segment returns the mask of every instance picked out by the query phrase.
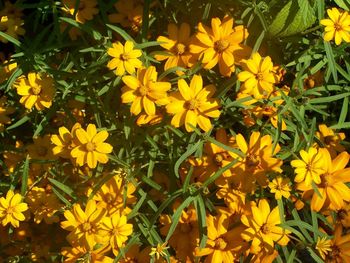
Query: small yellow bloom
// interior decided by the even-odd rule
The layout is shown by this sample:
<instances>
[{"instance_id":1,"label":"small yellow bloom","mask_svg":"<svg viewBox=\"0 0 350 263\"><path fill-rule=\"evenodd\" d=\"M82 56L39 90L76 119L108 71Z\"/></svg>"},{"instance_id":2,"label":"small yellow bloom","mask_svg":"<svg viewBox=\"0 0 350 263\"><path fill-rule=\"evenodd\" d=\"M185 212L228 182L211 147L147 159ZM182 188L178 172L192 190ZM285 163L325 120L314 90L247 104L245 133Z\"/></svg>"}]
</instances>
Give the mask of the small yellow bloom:
<instances>
[{"instance_id":1,"label":"small yellow bloom","mask_svg":"<svg viewBox=\"0 0 350 263\"><path fill-rule=\"evenodd\" d=\"M317 184L321 183L320 175L325 172L325 162L322 153L318 150L312 147L311 146L307 152L301 149L300 154L302 160L295 160L291 161L291 166L295 168L296 177L295 177L294 181L298 183L305 181L305 185L310 186L313 180Z\"/></svg>"},{"instance_id":2,"label":"small yellow bloom","mask_svg":"<svg viewBox=\"0 0 350 263\"><path fill-rule=\"evenodd\" d=\"M288 199L290 196L291 187L289 186L290 182L288 178L284 178L280 176L278 176L271 181L268 186L269 186L270 190L271 193L275 193L275 199L281 199L282 197L282 196Z\"/></svg>"},{"instance_id":3,"label":"small yellow bloom","mask_svg":"<svg viewBox=\"0 0 350 263\"><path fill-rule=\"evenodd\" d=\"M64 4L63 10L73 16L76 11L76 13L75 20L80 23L84 23L88 20L92 20L94 15L98 14L99 11L97 7L96 9L97 4L97 0L80 0L77 12L75 9L77 1L75 0L63 0L63 4Z\"/></svg>"},{"instance_id":4,"label":"small yellow bloom","mask_svg":"<svg viewBox=\"0 0 350 263\"><path fill-rule=\"evenodd\" d=\"M124 46L119 42L112 44L112 47L107 50L108 55L114 58L108 62L107 67L111 70L115 69L115 73L117 76L121 76L125 74L125 71L130 74L135 74L135 68L142 68L142 62L138 59L143 53L138 49L134 49L134 42L127 40Z\"/></svg>"},{"instance_id":5,"label":"small yellow bloom","mask_svg":"<svg viewBox=\"0 0 350 263\"><path fill-rule=\"evenodd\" d=\"M76 163L81 166L87 164L91 168L95 168L98 162L104 164L108 162L108 154L112 152L113 148L110 144L104 142L108 136L108 132L104 130L97 133L96 126L93 124L89 124L86 131L82 128L75 129L75 136L77 140L78 145L71 151L71 156L76 159Z\"/></svg>"},{"instance_id":6,"label":"small yellow bloom","mask_svg":"<svg viewBox=\"0 0 350 263\"><path fill-rule=\"evenodd\" d=\"M0 31L7 34L16 39L18 39L18 37L23 35L25 34L25 30L23 28L24 22L22 19L12 16L1 16L0 21ZM0 39L0 41L4 43L8 43L8 40L5 38L1 36Z\"/></svg>"},{"instance_id":7,"label":"small yellow bloom","mask_svg":"<svg viewBox=\"0 0 350 263\"><path fill-rule=\"evenodd\" d=\"M340 11L336 8L326 10L330 19L323 19L319 22L324 26L325 26L325 31L324 40L330 42L333 38L335 41L336 45L340 45L341 44L343 40L348 43L350 42L350 16L348 12L346 11Z\"/></svg>"},{"instance_id":8,"label":"small yellow bloom","mask_svg":"<svg viewBox=\"0 0 350 263\"><path fill-rule=\"evenodd\" d=\"M331 240L327 239L327 237L319 237L318 236L316 245L315 247L316 249L319 253L322 259L325 259L327 254L331 251Z\"/></svg>"},{"instance_id":9,"label":"small yellow bloom","mask_svg":"<svg viewBox=\"0 0 350 263\"><path fill-rule=\"evenodd\" d=\"M46 75L32 72L28 74L28 78L21 76L14 85L16 87L18 95L22 96L19 102L24 105L28 109L32 109L33 105L38 110L42 110L45 108L51 108L52 102L55 92L54 86L52 78Z\"/></svg>"},{"instance_id":10,"label":"small yellow bloom","mask_svg":"<svg viewBox=\"0 0 350 263\"><path fill-rule=\"evenodd\" d=\"M160 258L161 257L165 257L166 255L165 249L166 250L170 247L166 246L168 242L166 242L162 244L157 244L157 246L151 248L151 253L150 251L149 255L152 256L154 255L158 261Z\"/></svg>"},{"instance_id":11,"label":"small yellow bloom","mask_svg":"<svg viewBox=\"0 0 350 263\"><path fill-rule=\"evenodd\" d=\"M132 103L130 110L131 114L138 115L144 109L147 115L151 116L156 114L156 105L163 105L168 102L167 97L167 91L171 89L171 84L168 82L161 82L157 81L158 74L154 66L151 66L146 69L144 68L137 70L137 76L124 76L122 80L126 86L122 87L122 103Z\"/></svg>"},{"instance_id":12,"label":"small yellow bloom","mask_svg":"<svg viewBox=\"0 0 350 263\"><path fill-rule=\"evenodd\" d=\"M180 79L178 82L179 91L173 93L170 97L170 103L166 107L167 112L173 116L171 123L174 127L179 127L185 124L185 127L188 132L192 132L194 129L190 126L196 127L197 123L201 129L208 132L212 127L210 120L210 118L218 118L221 113L219 109L220 105L218 99L212 98L216 90L215 85L208 85L203 88L203 81L201 75L194 75L189 86L184 79Z\"/></svg>"},{"instance_id":13,"label":"small yellow bloom","mask_svg":"<svg viewBox=\"0 0 350 263\"><path fill-rule=\"evenodd\" d=\"M59 135L55 135L57 134L51 136L51 142L55 145L53 148L53 154L59 156L63 158L70 158L71 156L70 154L72 149L76 146L77 143L75 141L77 140L74 140L75 136L75 132L78 128L82 128L81 127L80 123L76 123L72 128L71 133L67 128L63 127L59 127Z\"/></svg>"},{"instance_id":14,"label":"small yellow bloom","mask_svg":"<svg viewBox=\"0 0 350 263\"><path fill-rule=\"evenodd\" d=\"M6 195L6 197L1 197L0 200L0 219L2 226L5 226L10 223L15 228L19 227L19 222L25 220L25 217L23 213L27 210L28 210L28 206L26 203L22 202L22 197L19 193L15 194L13 190L9 190Z\"/></svg>"},{"instance_id":15,"label":"small yellow bloom","mask_svg":"<svg viewBox=\"0 0 350 263\"><path fill-rule=\"evenodd\" d=\"M319 129L320 130L316 132L316 137L323 143L325 148L327 148L327 149L331 155L332 158L336 157L337 153L339 153L345 151L345 147L340 143L346 138L345 133L338 133L336 132L332 129L328 127L324 124L320 124L318 127ZM316 142L314 146L318 147L317 143Z\"/></svg>"},{"instance_id":16,"label":"small yellow bloom","mask_svg":"<svg viewBox=\"0 0 350 263\"><path fill-rule=\"evenodd\" d=\"M243 60L242 63L243 71L238 74L238 81L244 82L241 87L241 92L251 95L256 99L260 99L269 96L274 90L274 84L278 83L278 78L274 71L274 67L270 57L269 56L262 58L259 53L254 53L251 59Z\"/></svg>"}]
</instances>

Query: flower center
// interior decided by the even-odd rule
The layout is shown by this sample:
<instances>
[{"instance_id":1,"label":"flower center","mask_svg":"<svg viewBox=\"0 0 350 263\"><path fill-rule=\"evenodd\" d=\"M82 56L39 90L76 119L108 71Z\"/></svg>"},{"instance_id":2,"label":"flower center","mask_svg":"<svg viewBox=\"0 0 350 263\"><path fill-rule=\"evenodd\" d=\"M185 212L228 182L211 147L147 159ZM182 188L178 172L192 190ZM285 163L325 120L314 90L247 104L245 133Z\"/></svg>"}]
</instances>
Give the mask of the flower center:
<instances>
[{"instance_id":1,"label":"flower center","mask_svg":"<svg viewBox=\"0 0 350 263\"><path fill-rule=\"evenodd\" d=\"M89 141L86 145L86 149L89 153L90 152L94 151L96 147L94 143L90 142Z\"/></svg>"},{"instance_id":2,"label":"flower center","mask_svg":"<svg viewBox=\"0 0 350 263\"><path fill-rule=\"evenodd\" d=\"M216 164L220 165L224 159L224 156L222 154L218 153L214 155L214 160Z\"/></svg>"},{"instance_id":3,"label":"flower center","mask_svg":"<svg viewBox=\"0 0 350 263\"><path fill-rule=\"evenodd\" d=\"M217 41L216 41L214 45L214 49L218 52L222 52L227 49L230 43L229 42L229 41L222 39Z\"/></svg>"},{"instance_id":4,"label":"flower center","mask_svg":"<svg viewBox=\"0 0 350 263\"><path fill-rule=\"evenodd\" d=\"M198 108L200 103L195 99L192 100L188 101L187 101L185 105L185 107L189 110L194 110Z\"/></svg>"},{"instance_id":5,"label":"flower center","mask_svg":"<svg viewBox=\"0 0 350 263\"><path fill-rule=\"evenodd\" d=\"M263 74L260 72L259 71L256 75L256 79L259 81L263 80L264 78Z\"/></svg>"},{"instance_id":6,"label":"flower center","mask_svg":"<svg viewBox=\"0 0 350 263\"><path fill-rule=\"evenodd\" d=\"M90 234L95 231L92 230L94 230L92 226L89 222L86 222L82 224L82 232L88 232Z\"/></svg>"},{"instance_id":7,"label":"flower center","mask_svg":"<svg viewBox=\"0 0 350 263\"><path fill-rule=\"evenodd\" d=\"M175 53L178 55L183 55L181 54L185 53L186 49L186 46L183 44L181 43L177 43L179 44L176 44L175 49Z\"/></svg>"},{"instance_id":8,"label":"flower center","mask_svg":"<svg viewBox=\"0 0 350 263\"><path fill-rule=\"evenodd\" d=\"M6 213L10 215L14 213L15 207L13 206L9 206L7 209Z\"/></svg>"},{"instance_id":9,"label":"flower center","mask_svg":"<svg viewBox=\"0 0 350 263\"><path fill-rule=\"evenodd\" d=\"M38 155L43 157L44 155L45 157L48 151L48 149L46 147L42 146L38 146L37 149L37 153Z\"/></svg>"},{"instance_id":10,"label":"flower center","mask_svg":"<svg viewBox=\"0 0 350 263\"><path fill-rule=\"evenodd\" d=\"M129 55L124 53L122 54L121 54L119 58L121 59L119 60L125 61L129 60Z\"/></svg>"},{"instance_id":11,"label":"flower center","mask_svg":"<svg viewBox=\"0 0 350 263\"><path fill-rule=\"evenodd\" d=\"M139 91L140 96L147 96L148 92L148 90L146 86L140 86L138 91Z\"/></svg>"},{"instance_id":12,"label":"flower center","mask_svg":"<svg viewBox=\"0 0 350 263\"><path fill-rule=\"evenodd\" d=\"M266 235L270 233L270 231L269 227L266 223L262 225L260 229L261 232Z\"/></svg>"},{"instance_id":13,"label":"flower center","mask_svg":"<svg viewBox=\"0 0 350 263\"><path fill-rule=\"evenodd\" d=\"M249 167L255 167L259 164L259 160L255 157L257 156L252 155L248 155L246 158L246 165Z\"/></svg>"},{"instance_id":14,"label":"flower center","mask_svg":"<svg viewBox=\"0 0 350 263\"><path fill-rule=\"evenodd\" d=\"M112 194L108 193L106 196L105 201L107 204L112 204L114 200L114 198Z\"/></svg>"},{"instance_id":15,"label":"flower center","mask_svg":"<svg viewBox=\"0 0 350 263\"><path fill-rule=\"evenodd\" d=\"M337 213L338 218L341 220L345 219L346 218L348 214L346 210L344 209L340 209Z\"/></svg>"},{"instance_id":16,"label":"flower center","mask_svg":"<svg viewBox=\"0 0 350 263\"><path fill-rule=\"evenodd\" d=\"M340 252L341 252L338 246L334 245L332 246L331 247L331 251L329 251L328 256L328 257L332 262L340 257Z\"/></svg>"},{"instance_id":17,"label":"flower center","mask_svg":"<svg viewBox=\"0 0 350 263\"><path fill-rule=\"evenodd\" d=\"M180 225L180 231L183 233L187 233L191 231L191 227L190 224L184 223Z\"/></svg>"},{"instance_id":18,"label":"flower center","mask_svg":"<svg viewBox=\"0 0 350 263\"><path fill-rule=\"evenodd\" d=\"M336 136L329 135L325 137L324 140L325 144L327 144L327 145L332 143L336 143L337 139Z\"/></svg>"},{"instance_id":19,"label":"flower center","mask_svg":"<svg viewBox=\"0 0 350 263\"><path fill-rule=\"evenodd\" d=\"M39 95L41 92L41 87L39 86L33 86L35 87L31 87L33 88L31 89L33 94L35 95Z\"/></svg>"},{"instance_id":20,"label":"flower center","mask_svg":"<svg viewBox=\"0 0 350 263\"><path fill-rule=\"evenodd\" d=\"M335 23L334 26L335 30L338 31L342 31L343 29L342 25L338 23Z\"/></svg>"},{"instance_id":21,"label":"flower center","mask_svg":"<svg viewBox=\"0 0 350 263\"><path fill-rule=\"evenodd\" d=\"M227 244L227 242L222 238L218 238L215 240L215 244L214 248L218 250L224 250L226 248Z\"/></svg>"}]
</instances>

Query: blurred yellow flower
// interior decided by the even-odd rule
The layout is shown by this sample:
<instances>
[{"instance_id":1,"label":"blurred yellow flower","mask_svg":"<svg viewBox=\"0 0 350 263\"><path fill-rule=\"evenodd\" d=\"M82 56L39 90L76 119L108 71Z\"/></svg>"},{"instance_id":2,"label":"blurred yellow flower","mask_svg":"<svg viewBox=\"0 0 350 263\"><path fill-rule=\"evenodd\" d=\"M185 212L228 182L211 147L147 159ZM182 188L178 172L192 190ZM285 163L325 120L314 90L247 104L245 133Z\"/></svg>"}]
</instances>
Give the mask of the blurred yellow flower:
<instances>
[{"instance_id":1,"label":"blurred yellow flower","mask_svg":"<svg viewBox=\"0 0 350 263\"><path fill-rule=\"evenodd\" d=\"M24 212L28 210L28 206L26 203L22 202L22 197L19 193L14 194L13 190L9 190L6 195L6 197L1 197L0 200L0 219L2 226L5 226L10 223L15 228L19 227L19 222L25 220L25 217L23 213Z\"/></svg>"},{"instance_id":2,"label":"blurred yellow flower","mask_svg":"<svg viewBox=\"0 0 350 263\"><path fill-rule=\"evenodd\" d=\"M327 148L327 149L331 155L332 159L333 158L339 153L343 151L345 151L345 147L340 143L346 138L345 133L338 133L336 132L325 124L320 124L318 127L319 131L316 131L316 136L324 145L323 147ZM317 142L316 144L315 142L314 147L318 147Z\"/></svg>"},{"instance_id":3,"label":"blurred yellow flower","mask_svg":"<svg viewBox=\"0 0 350 263\"><path fill-rule=\"evenodd\" d=\"M130 40L126 41L124 46L119 42L112 44L112 47L107 50L108 55L114 58L108 62L107 67L111 70L115 70L115 74L118 76L121 76L125 74L125 71L130 74L135 74L135 68L142 68L142 62L138 59L142 54L141 50L137 49L134 49L134 43Z\"/></svg>"},{"instance_id":4,"label":"blurred yellow flower","mask_svg":"<svg viewBox=\"0 0 350 263\"><path fill-rule=\"evenodd\" d=\"M52 78L44 74L41 74L32 72L28 74L28 77L22 76L15 82L14 86L16 87L18 95L22 96L19 102L24 105L28 109L32 109L33 105L38 110L42 110L45 108L51 108L53 98L55 94L55 90Z\"/></svg>"},{"instance_id":5,"label":"blurred yellow flower","mask_svg":"<svg viewBox=\"0 0 350 263\"><path fill-rule=\"evenodd\" d=\"M137 115L142 112L142 108L146 113L146 114L151 116L156 114L156 105L163 105L168 102L167 97L167 91L171 89L171 84L168 82L161 82L157 81L158 74L154 66L151 66L146 69L144 68L137 70L137 76L124 76L122 80L126 86L122 87L122 94L121 98L123 103L132 103L130 110L131 114Z\"/></svg>"},{"instance_id":6,"label":"blurred yellow flower","mask_svg":"<svg viewBox=\"0 0 350 263\"><path fill-rule=\"evenodd\" d=\"M12 16L1 16L0 21L0 32L6 33L8 35L16 39L18 39L18 37L24 35L25 33L25 31L22 26L24 25L24 21L22 19ZM0 36L0 41L4 43L8 43L8 40L4 37Z\"/></svg>"},{"instance_id":7,"label":"blurred yellow flower","mask_svg":"<svg viewBox=\"0 0 350 263\"><path fill-rule=\"evenodd\" d=\"M75 0L63 0L64 7L63 8L64 11L73 16L75 13L75 20L80 23L84 23L89 20L92 20L94 15L98 14L99 11L97 7L97 1L95 0L80 0L79 3L78 10L75 10L77 1Z\"/></svg>"},{"instance_id":8,"label":"blurred yellow flower","mask_svg":"<svg viewBox=\"0 0 350 263\"><path fill-rule=\"evenodd\" d=\"M51 136L51 142L55 145L53 148L53 154L63 158L70 158L71 156L71 150L75 147L77 143L74 141L76 141L75 132L78 128L82 128L81 127L80 123L76 123L72 128L70 133L66 127L60 127L59 130L59 135L55 134Z\"/></svg>"},{"instance_id":9,"label":"blurred yellow flower","mask_svg":"<svg viewBox=\"0 0 350 263\"><path fill-rule=\"evenodd\" d=\"M108 154L112 152L113 148L110 144L104 142L108 136L108 132L104 130L97 133L96 126L93 124L89 124L86 131L82 128L75 129L75 136L77 139L77 146L74 147L71 152L71 156L76 159L76 163L81 166L87 164L89 168L95 168L98 162L104 164L108 162Z\"/></svg>"},{"instance_id":10,"label":"blurred yellow flower","mask_svg":"<svg viewBox=\"0 0 350 263\"><path fill-rule=\"evenodd\" d=\"M336 8L330 8L332 9L327 9L327 13L329 17L329 19L323 19L320 21L321 25L325 26L325 29L324 40L330 42L333 38L335 41L336 45L340 45L341 44L343 40L348 43L350 42L350 14L346 11L341 11Z\"/></svg>"},{"instance_id":11,"label":"blurred yellow flower","mask_svg":"<svg viewBox=\"0 0 350 263\"><path fill-rule=\"evenodd\" d=\"M213 127L209 118L218 118L221 112L219 111L220 104L218 99L212 97L216 90L215 85L208 85L203 88L203 81L201 75L194 75L192 78L189 86L184 79L178 80L178 87L179 91L172 93L170 97L170 103L166 107L167 112L173 116L171 123L174 127L179 127L185 124L186 131L192 132L193 128L190 126L196 127L197 123L201 129L207 132Z\"/></svg>"},{"instance_id":12,"label":"blurred yellow flower","mask_svg":"<svg viewBox=\"0 0 350 263\"><path fill-rule=\"evenodd\" d=\"M281 199L282 197L282 196L288 199L290 196L291 187L290 186L290 180L287 178L283 178L282 176L278 176L271 181L268 186L270 188L270 192L275 194L275 199Z\"/></svg>"},{"instance_id":13,"label":"blurred yellow flower","mask_svg":"<svg viewBox=\"0 0 350 263\"><path fill-rule=\"evenodd\" d=\"M159 257L164 257L166 256L166 252L165 252L169 247L167 246L167 242L160 244L159 242L156 247L152 247L151 250L152 251L148 254L151 256L156 256L154 257L158 260L161 258Z\"/></svg>"}]
</instances>

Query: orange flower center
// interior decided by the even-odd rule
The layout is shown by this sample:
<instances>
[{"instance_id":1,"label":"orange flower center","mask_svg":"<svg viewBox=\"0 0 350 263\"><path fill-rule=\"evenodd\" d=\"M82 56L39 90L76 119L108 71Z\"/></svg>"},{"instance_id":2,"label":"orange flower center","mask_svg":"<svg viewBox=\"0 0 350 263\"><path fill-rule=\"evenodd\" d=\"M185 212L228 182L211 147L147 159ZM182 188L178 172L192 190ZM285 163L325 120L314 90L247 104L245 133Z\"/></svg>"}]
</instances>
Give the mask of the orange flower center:
<instances>
[{"instance_id":1,"label":"orange flower center","mask_svg":"<svg viewBox=\"0 0 350 263\"><path fill-rule=\"evenodd\" d=\"M147 96L148 92L148 90L146 86L143 86L139 87L138 91L140 96Z\"/></svg>"},{"instance_id":2,"label":"orange flower center","mask_svg":"<svg viewBox=\"0 0 350 263\"><path fill-rule=\"evenodd\" d=\"M256 79L259 81L263 80L264 78L263 74L260 72L256 74Z\"/></svg>"},{"instance_id":3,"label":"orange flower center","mask_svg":"<svg viewBox=\"0 0 350 263\"><path fill-rule=\"evenodd\" d=\"M261 232L266 235L270 233L271 231L268 225L266 223L262 225L260 229Z\"/></svg>"},{"instance_id":4,"label":"orange flower center","mask_svg":"<svg viewBox=\"0 0 350 263\"><path fill-rule=\"evenodd\" d=\"M48 149L46 147L42 146L38 146L36 150L38 155L43 157L44 155L45 157L48 151Z\"/></svg>"},{"instance_id":5,"label":"orange flower center","mask_svg":"<svg viewBox=\"0 0 350 263\"><path fill-rule=\"evenodd\" d=\"M341 251L338 246L334 245L332 246L331 247L331 251L328 252L328 257L326 258L330 260L328 261L326 262L338 262L337 259L340 259L340 255ZM339 262L341 262L340 260Z\"/></svg>"},{"instance_id":6,"label":"orange flower center","mask_svg":"<svg viewBox=\"0 0 350 263\"><path fill-rule=\"evenodd\" d=\"M214 49L218 52L222 52L228 48L230 43L229 42L229 41L222 39L217 41L216 41L214 45Z\"/></svg>"},{"instance_id":7,"label":"orange flower center","mask_svg":"<svg viewBox=\"0 0 350 263\"><path fill-rule=\"evenodd\" d=\"M246 160L246 165L249 167L255 167L259 164L259 160L255 157L257 156L251 155L247 155Z\"/></svg>"},{"instance_id":8,"label":"orange flower center","mask_svg":"<svg viewBox=\"0 0 350 263\"><path fill-rule=\"evenodd\" d=\"M186 46L184 44L180 43L179 43L177 44L176 44L175 48L175 52L177 55L181 55L185 53L186 49Z\"/></svg>"},{"instance_id":9,"label":"orange flower center","mask_svg":"<svg viewBox=\"0 0 350 263\"><path fill-rule=\"evenodd\" d=\"M334 27L336 31L342 31L343 29L342 25L337 22L335 24L334 22Z\"/></svg>"},{"instance_id":10,"label":"orange flower center","mask_svg":"<svg viewBox=\"0 0 350 263\"><path fill-rule=\"evenodd\" d=\"M89 152L91 152L95 150L96 146L93 142L88 142L86 145L86 150Z\"/></svg>"},{"instance_id":11,"label":"orange flower center","mask_svg":"<svg viewBox=\"0 0 350 263\"><path fill-rule=\"evenodd\" d=\"M348 213L345 209L340 209L337 213L337 217L341 220L345 219L347 217Z\"/></svg>"},{"instance_id":12,"label":"orange flower center","mask_svg":"<svg viewBox=\"0 0 350 263\"><path fill-rule=\"evenodd\" d=\"M108 193L105 198L105 202L108 204L112 204L114 200L114 198L112 194Z\"/></svg>"},{"instance_id":13,"label":"orange flower center","mask_svg":"<svg viewBox=\"0 0 350 263\"><path fill-rule=\"evenodd\" d=\"M222 154L218 153L214 155L214 159L216 163L220 165L224 159L224 156Z\"/></svg>"},{"instance_id":14,"label":"orange flower center","mask_svg":"<svg viewBox=\"0 0 350 263\"><path fill-rule=\"evenodd\" d=\"M119 60L125 61L129 60L129 55L124 53L122 54L121 54L119 58L121 59Z\"/></svg>"},{"instance_id":15,"label":"orange flower center","mask_svg":"<svg viewBox=\"0 0 350 263\"><path fill-rule=\"evenodd\" d=\"M324 140L325 144L330 145L328 144L335 143L337 142L337 137L335 136L329 135L325 137Z\"/></svg>"},{"instance_id":16,"label":"orange flower center","mask_svg":"<svg viewBox=\"0 0 350 263\"><path fill-rule=\"evenodd\" d=\"M194 110L198 108L200 103L200 102L195 99L192 99L194 100L187 101L185 105L185 109L186 108L189 110Z\"/></svg>"},{"instance_id":17,"label":"orange flower center","mask_svg":"<svg viewBox=\"0 0 350 263\"><path fill-rule=\"evenodd\" d=\"M41 92L41 87L39 86L33 86L35 87L31 87L33 88L31 89L33 94L35 95L39 95Z\"/></svg>"},{"instance_id":18,"label":"orange flower center","mask_svg":"<svg viewBox=\"0 0 350 263\"><path fill-rule=\"evenodd\" d=\"M224 250L226 248L227 244L227 242L222 238L218 238L215 240L215 244L214 248L217 250Z\"/></svg>"},{"instance_id":19,"label":"orange flower center","mask_svg":"<svg viewBox=\"0 0 350 263\"><path fill-rule=\"evenodd\" d=\"M15 207L13 206L9 206L7 209L6 213L9 214L13 214L15 211Z\"/></svg>"},{"instance_id":20,"label":"orange flower center","mask_svg":"<svg viewBox=\"0 0 350 263\"><path fill-rule=\"evenodd\" d=\"M91 234L95 232L95 230L91 224L92 223L86 222L82 224L81 229L82 227L82 232L88 232L86 233Z\"/></svg>"}]
</instances>

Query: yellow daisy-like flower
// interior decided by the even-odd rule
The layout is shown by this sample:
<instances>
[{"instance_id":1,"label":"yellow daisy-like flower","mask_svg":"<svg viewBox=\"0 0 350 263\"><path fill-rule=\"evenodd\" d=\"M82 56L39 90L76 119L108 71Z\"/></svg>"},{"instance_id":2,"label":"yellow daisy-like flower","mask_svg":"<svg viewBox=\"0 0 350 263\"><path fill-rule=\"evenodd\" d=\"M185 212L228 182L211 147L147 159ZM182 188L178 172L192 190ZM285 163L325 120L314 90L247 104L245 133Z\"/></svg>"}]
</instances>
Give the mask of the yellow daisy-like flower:
<instances>
[{"instance_id":1,"label":"yellow daisy-like flower","mask_svg":"<svg viewBox=\"0 0 350 263\"><path fill-rule=\"evenodd\" d=\"M76 159L76 163L81 166L87 164L89 168L94 168L97 166L97 162L104 164L108 162L108 154L112 152L113 148L110 144L104 142L108 136L108 132L104 130L97 133L96 126L93 124L89 124L86 131L84 129L80 128L75 131L75 137L76 135L78 145L71 151L71 156Z\"/></svg>"},{"instance_id":2,"label":"yellow daisy-like flower","mask_svg":"<svg viewBox=\"0 0 350 263\"><path fill-rule=\"evenodd\" d=\"M156 247L152 247L151 250L152 251L148 254L151 256L155 256L158 261L160 259L160 257L164 257L166 256L166 252L165 252L169 247L167 246L167 242L160 244L159 242Z\"/></svg>"},{"instance_id":3,"label":"yellow daisy-like flower","mask_svg":"<svg viewBox=\"0 0 350 263\"><path fill-rule=\"evenodd\" d=\"M245 83L241 87L241 92L251 95L256 99L260 99L266 97L271 94L274 90L274 84L278 83L278 78L275 73L273 64L269 56L262 58L259 53L254 53L251 59L241 61L242 63L243 71L238 74L238 80Z\"/></svg>"},{"instance_id":4,"label":"yellow daisy-like flower","mask_svg":"<svg viewBox=\"0 0 350 263\"><path fill-rule=\"evenodd\" d=\"M76 146L76 142L74 140L75 136L75 132L78 128L82 128L81 127L80 123L76 123L72 128L71 132L65 127L60 127L59 130L59 135L55 135L57 134L51 136L51 142L55 145L52 150L54 155L60 156L60 157L69 159L71 156L70 154L72 149Z\"/></svg>"},{"instance_id":5,"label":"yellow daisy-like flower","mask_svg":"<svg viewBox=\"0 0 350 263\"><path fill-rule=\"evenodd\" d=\"M164 70L167 70L173 67L179 66L184 68L193 66L194 61L192 60L193 54L189 50L190 40L191 42L190 31L190 26L186 23L182 23L179 28L174 24L168 24L168 31L169 37L159 36L157 39L158 42L161 42L160 46L167 50L167 54L158 54L154 57L160 61L167 60L164 66Z\"/></svg>"},{"instance_id":6,"label":"yellow daisy-like flower","mask_svg":"<svg viewBox=\"0 0 350 263\"><path fill-rule=\"evenodd\" d=\"M315 247L317 251L318 251L320 255L323 260L325 259L327 254L331 251L331 240L327 239L327 237L319 237L318 236L316 245Z\"/></svg>"},{"instance_id":7,"label":"yellow daisy-like flower","mask_svg":"<svg viewBox=\"0 0 350 263\"><path fill-rule=\"evenodd\" d=\"M71 15L75 15L73 14L76 13L75 20L80 23L84 23L89 20L92 20L94 15L98 14L99 11L97 7L96 9L97 4L97 0L80 0L79 3L78 9L77 11L75 10L77 1L75 0L63 0L63 4L66 6L62 9Z\"/></svg>"},{"instance_id":8,"label":"yellow daisy-like flower","mask_svg":"<svg viewBox=\"0 0 350 263\"><path fill-rule=\"evenodd\" d=\"M18 39L18 37L25 34L25 31L22 26L24 25L24 21L22 19L12 16L1 16L0 21L0 31L5 33L16 39ZM0 37L0 41L4 43L8 43L8 41L6 38L2 37Z\"/></svg>"},{"instance_id":9,"label":"yellow daisy-like flower","mask_svg":"<svg viewBox=\"0 0 350 263\"><path fill-rule=\"evenodd\" d=\"M337 8L327 9L327 13L329 17L329 19L323 19L319 22L324 26L325 26L325 31L324 40L330 42L333 38L335 41L336 45L340 45L341 44L343 40L348 43L350 42L350 16L348 12L346 11L339 11Z\"/></svg>"},{"instance_id":10,"label":"yellow daisy-like flower","mask_svg":"<svg viewBox=\"0 0 350 263\"><path fill-rule=\"evenodd\" d=\"M227 77L231 76L235 69L235 63L239 62L243 58L249 56L250 49L242 44L244 40L248 38L248 30L242 26L233 27L234 23L233 18L226 16L222 21L218 18L212 18L211 23L211 29L201 23L198 24L198 32L195 36L194 40L190 46L190 52L194 54L198 54L200 59L201 59L205 69L211 69L218 64L219 68L220 74Z\"/></svg>"},{"instance_id":11,"label":"yellow daisy-like flower","mask_svg":"<svg viewBox=\"0 0 350 263\"><path fill-rule=\"evenodd\" d=\"M101 226L101 230L99 231L99 235L105 237L109 238L108 239L107 243L109 243L111 247L114 254L114 255L118 255L119 251L119 249L123 247L129 236L132 234L133 230L133 225L127 223L127 218L125 215L121 215L118 213L114 213L111 217L107 217L103 218Z\"/></svg>"},{"instance_id":12,"label":"yellow daisy-like flower","mask_svg":"<svg viewBox=\"0 0 350 263\"><path fill-rule=\"evenodd\" d=\"M201 129L208 132L212 127L210 120L210 118L218 118L221 112L219 111L220 104L218 99L212 97L216 90L215 85L208 85L203 88L203 81L201 75L194 75L189 86L184 79L180 79L178 82L179 91L173 93L170 97L170 103L166 107L167 112L173 116L171 123L174 127L179 127L185 124L185 127L188 132L192 132L194 129L190 126L196 127L197 123Z\"/></svg>"},{"instance_id":13,"label":"yellow daisy-like flower","mask_svg":"<svg viewBox=\"0 0 350 263\"><path fill-rule=\"evenodd\" d=\"M321 124L318 126L319 130L315 134L318 139L323 143L325 148L328 150L332 157L333 158L337 155L337 151L339 153L345 151L345 147L341 144L342 142L345 138L345 133L339 133L328 127L324 124ZM316 144L315 142L314 147L318 147L317 142Z\"/></svg>"},{"instance_id":14,"label":"yellow daisy-like flower","mask_svg":"<svg viewBox=\"0 0 350 263\"><path fill-rule=\"evenodd\" d=\"M41 74L33 72L29 73L27 79L25 76L21 76L18 80L14 85L16 87L18 95L22 96L19 102L24 105L28 109L32 109L33 105L38 110L42 110L45 108L51 108L53 97L54 99L55 90L52 78L44 74Z\"/></svg>"},{"instance_id":15,"label":"yellow daisy-like flower","mask_svg":"<svg viewBox=\"0 0 350 263\"><path fill-rule=\"evenodd\" d=\"M171 84L168 82L161 82L157 81L158 74L154 66L151 66L146 69L144 68L137 70L137 76L124 76L122 80L126 86L122 87L122 94L121 98L123 103L132 103L130 110L131 114L138 115L144 109L147 115L152 116L156 114L156 105L163 105L168 102L167 97L167 91L171 89Z\"/></svg>"},{"instance_id":16,"label":"yellow daisy-like flower","mask_svg":"<svg viewBox=\"0 0 350 263\"><path fill-rule=\"evenodd\" d=\"M107 67L111 70L117 69L115 71L116 75L120 76L124 75L125 71L130 74L135 74L135 68L142 68L142 62L138 59L143 53L139 50L134 48L134 43L131 41L126 41L124 46L119 42L112 44L112 48L107 49L107 54L114 58L108 62Z\"/></svg>"},{"instance_id":17,"label":"yellow daisy-like flower","mask_svg":"<svg viewBox=\"0 0 350 263\"><path fill-rule=\"evenodd\" d=\"M274 243L284 246L288 244L289 240L287 234L291 233L287 230L284 230L282 227L278 226L281 222L280 214L277 206L271 211L268 201L265 198L259 201L258 205L254 205L251 207L252 215L242 215L241 222L247 227L241 235L244 240L248 241L252 241L250 249L251 253L255 254L262 250L263 247L269 251L273 252L274 248Z\"/></svg>"},{"instance_id":18,"label":"yellow daisy-like flower","mask_svg":"<svg viewBox=\"0 0 350 263\"><path fill-rule=\"evenodd\" d=\"M320 175L325 172L325 162L322 153L318 150L312 147L311 146L307 152L301 149L300 154L302 160L295 160L291 161L291 166L295 168L296 177L295 177L294 181L298 183L305 181L305 185L310 186L313 180L317 184L321 183Z\"/></svg>"},{"instance_id":19,"label":"yellow daisy-like flower","mask_svg":"<svg viewBox=\"0 0 350 263\"><path fill-rule=\"evenodd\" d=\"M289 186L290 182L288 178L284 178L280 176L279 176L275 178L269 183L270 192L275 194L275 199L281 199L282 197L282 196L288 199L290 196L291 187Z\"/></svg>"},{"instance_id":20,"label":"yellow daisy-like flower","mask_svg":"<svg viewBox=\"0 0 350 263\"><path fill-rule=\"evenodd\" d=\"M22 197L19 193L15 194L11 189L7 193L5 198L3 197L0 198L0 219L2 226L5 226L10 223L15 228L19 227L19 222L25 220L25 216L22 213L29 209L27 204L22 202Z\"/></svg>"}]
</instances>

